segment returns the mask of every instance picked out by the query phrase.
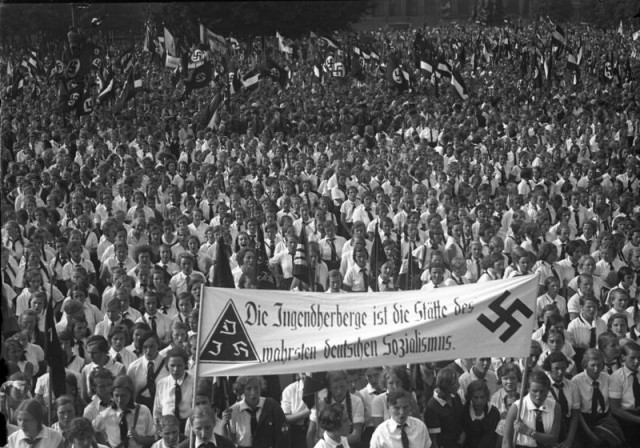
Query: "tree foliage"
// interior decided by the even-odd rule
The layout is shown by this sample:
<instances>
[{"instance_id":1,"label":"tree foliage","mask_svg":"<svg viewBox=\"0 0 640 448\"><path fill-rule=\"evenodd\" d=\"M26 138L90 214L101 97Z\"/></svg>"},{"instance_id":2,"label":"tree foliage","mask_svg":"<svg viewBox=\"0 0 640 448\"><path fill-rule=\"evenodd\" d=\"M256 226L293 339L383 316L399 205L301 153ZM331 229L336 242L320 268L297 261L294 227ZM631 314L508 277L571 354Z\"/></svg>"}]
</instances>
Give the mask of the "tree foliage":
<instances>
[{"instance_id":1,"label":"tree foliage","mask_svg":"<svg viewBox=\"0 0 640 448\"><path fill-rule=\"evenodd\" d=\"M571 20L574 14L573 4L571 0L536 0L531 3L531 9L533 17L540 17L545 18L548 16L553 22L565 22Z\"/></svg>"},{"instance_id":2,"label":"tree foliage","mask_svg":"<svg viewBox=\"0 0 640 448\"><path fill-rule=\"evenodd\" d=\"M586 20L599 27L604 28L613 28L618 26L621 20L626 24L630 22L634 23L636 29L639 24L639 19L632 17L640 11L640 3L636 0L586 0L586 4L583 11Z\"/></svg>"}]
</instances>

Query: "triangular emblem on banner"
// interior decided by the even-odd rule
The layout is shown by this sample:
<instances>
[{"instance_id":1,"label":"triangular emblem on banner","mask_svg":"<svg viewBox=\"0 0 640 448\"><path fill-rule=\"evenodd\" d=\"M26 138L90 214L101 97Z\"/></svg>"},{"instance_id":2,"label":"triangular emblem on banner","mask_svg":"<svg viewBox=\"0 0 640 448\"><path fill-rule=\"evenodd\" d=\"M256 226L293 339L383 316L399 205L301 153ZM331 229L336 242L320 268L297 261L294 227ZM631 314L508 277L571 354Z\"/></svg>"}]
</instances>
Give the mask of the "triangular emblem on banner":
<instances>
[{"instance_id":1,"label":"triangular emblem on banner","mask_svg":"<svg viewBox=\"0 0 640 448\"><path fill-rule=\"evenodd\" d=\"M253 361L259 362L256 349L248 334L240 318L237 310L232 300L229 300L215 325L211 334L207 339L206 344L200 354L199 360L203 361L227 363L239 362L244 363Z\"/></svg>"}]
</instances>

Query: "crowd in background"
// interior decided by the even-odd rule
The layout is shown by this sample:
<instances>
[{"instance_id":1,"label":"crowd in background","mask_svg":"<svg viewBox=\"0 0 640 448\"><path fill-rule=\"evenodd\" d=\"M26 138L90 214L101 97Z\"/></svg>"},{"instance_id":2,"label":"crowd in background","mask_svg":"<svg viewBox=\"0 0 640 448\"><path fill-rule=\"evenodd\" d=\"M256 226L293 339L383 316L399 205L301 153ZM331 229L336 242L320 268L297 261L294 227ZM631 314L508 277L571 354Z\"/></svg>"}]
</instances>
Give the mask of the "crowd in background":
<instances>
[{"instance_id":1,"label":"crowd in background","mask_svg":"<svg viewBox=\"0 0 640 448\"><path fill-rule=\"evenodd\" d=\"M116 116L106 103L79 117L59 113L58 90L50 84L37 96L5 97L2 116L2 225L3 357L10 373L1 390L0 403L10 433L8 447L85 447L98 442L113 448L154 447L198 446L285 447L407 447L584 446L637 447L640 440L640 308L640 179L640 94L635 40L612 32L567 25L567 49L553 48L545 25L513 28L443 26L419 31L429 44L416 51L416 30L355 34L384 60L395 51L411 85L396 86L376 61L364 60L358 79L315 74L311 38L298 43L310 48L306 57L271 56L288 68L286 87L265 77L257 89L231 93L222 78L184 98L169 72L147 53L135 62L145 88ZM240 377L231 386L223 379L195 381L194 368L200 289L222 282L221 253L236 288L310 290L330 293L435 289L539 273L536 324L529 360L484 357L326 374L326 389L303 401L305 373L297 373L282 391L272 378ZM49 376L45 360L45 309L52 306L66 367L66 393L49 401ZM446 60L465 77L469 98L461 99L443 74L427 73L415 62L428 55L430 63ZM296 252L303 237L311 274L295 276ZM570 69L566 62L572 46L583 53L581 69ZM213 122L207 118L212 95L226 91ZM240 71L255 63L248 57L237 62ZM4 68L12 55L1 55Z\"/></svg>"}]
</instances>

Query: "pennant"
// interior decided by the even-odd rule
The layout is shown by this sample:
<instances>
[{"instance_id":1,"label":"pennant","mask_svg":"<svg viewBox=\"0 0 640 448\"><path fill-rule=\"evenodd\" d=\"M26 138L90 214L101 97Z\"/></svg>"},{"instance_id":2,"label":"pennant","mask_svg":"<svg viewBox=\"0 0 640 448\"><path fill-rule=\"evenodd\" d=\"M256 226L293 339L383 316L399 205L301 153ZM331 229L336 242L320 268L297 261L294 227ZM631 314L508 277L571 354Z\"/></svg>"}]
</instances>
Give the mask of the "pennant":
<instances>
[{"instance_id":1,"label":"pennant","mask_svg":"<svg viewBox=\"0 0 640 448\"><path fill-rule=\"evenodd\" d=\"M456 91L458 95L463 101L468 99L469 95L460 72L458 70L454 70L451 79L451 83Z\"/></svg>"},{"instance_id":2,"label":"pennant","mask_svg":"<svg viewBox=\"0 0 640 448\"><path fill-rule=\"evenodd\" d=\"M45 357L49 370L49 384L54 396L58 397L62 395L66 392L65 371L65 354L61 346L55 326L53 306L52 305L52 299L48 297L45 315L45 343L44 345Z\"/></svg>"},{"instance_id":3,"label":"pennant","mask_svg":"<svg viewBox=\"0 0 640 448\"><path fill-rule=\"evenodd\" d=\"M380 268L387 260L382 241L379 232L379 225L380 224L376 223L374 235L374 239L369 260L370 265L376 281L370 282L370 286L374 292L378 292L378 283L377 278L380 273Z\"/></svg>"},{"instance_id":4,"label":"pennant","mask_svg":"<svg viewBox=\"0 0 640 448\"><path fill-rule=\"evenodd\" d=\"M565 33L561 26L557 24L552 34L552 41L559 47L564 47L566 44L566 38Z\"/></svg>"},{"instance_id":5,"label":"pennant","mask_svg":"<svg viewBox=\"0 0 640 448\"><path fill-rule=\"evenodd\" d=\"M279 34L280 33L276 31L276 37L278 41L278 47L279 51L290 54L293 54L293 48L289 45L284 42L284 40L283 36Z\"/></svg>"},{"instance_id":6,"label":"pennant","mask_svg":"<svg viewBox=\"0 0 640 448\"><path fill-rule=\"evenodd\" d=\"M567 56L567 68L574 71L578 70L579 64L578 66L577 58L571 53L570 52Z\"/></svg>"},{"instance_id":7,"label":"pennant","mask_svg":"<svg viewBox=\"0 0 640 448\"><path fill-rule=\"evenodd\" d=\"M134 98L136 91L136 86L141 89L141 79L134 79L134 70L130 69L128 73L127 78L121 92L119 97L118 97L114 106L114 113L116 114L120 112L126 105L130 99Z\"/></svg>"},{"instance_id":8,"label":"pennant","mask_svg":"<svg viewBox=\"0 0 640 448\"><path fill-rule=\"evenodd\" d=\"M214 265L213 287L231 288L235 288L235 284L229 262L229 258L224 249L226 245L222 236L218 239L217 246L216 261Z\"/></svg>"},{"instance_id":9,"label":"pennant","mask_svg":"<svg viewBox=\"0 0 640 448\"><path fill-rule=\"evenodd\" d=\"M219 108L222 102L220 93L218 91L212 99L203 112L202 118L200 123L200 127L202 128L217 129L218 114Z\"/></svg>"},{"instance_id":10,"label":"pennant","mask_svg":"<svg viewBox=\"0 0 640 448\"><path fill-rule=\"evenodd\" d=\"M260 290L269 289L276 289L276 282L268 263L268 258L265 245L264 232L261 225L258 225L256 249L257 261L257 276L258 286Z\"/></svg>"},{"instance_id":11,"label":"pennant","mask_svg":"<svg viewBox=\"0 0 640 448\"><path fill-rule=\"evenodd\" d=\"M300 233L300 237L294 257L292 275L296 278L305 283L311 286L309 264L307 258L308 251L307 250L308 240L307 242L306 226L303 225Z\"/></svg>"},{"instance_id":12,"label":"pennant","mask_svg":"<svg viewBox=\"0 0 640 448\"><path fill-rule=\"evenodd\" d=\"M164 42L167 55L174 56L172 57L177 57L178 55L176 47L175 40L173 36L165 26L164 29Z\"/></svg>"},{"instance_id":13,"label":"pennant","mask_svg":"<svg viewBox=\"0 0 640 448\"><path fill-rule=\"evenodd\" d=\"M112 75L103 83L104 87L100 91L97 97L97 102L100 103L113 96L115 92L114 91L114 80Z\"/></svg>"}]
</instances>

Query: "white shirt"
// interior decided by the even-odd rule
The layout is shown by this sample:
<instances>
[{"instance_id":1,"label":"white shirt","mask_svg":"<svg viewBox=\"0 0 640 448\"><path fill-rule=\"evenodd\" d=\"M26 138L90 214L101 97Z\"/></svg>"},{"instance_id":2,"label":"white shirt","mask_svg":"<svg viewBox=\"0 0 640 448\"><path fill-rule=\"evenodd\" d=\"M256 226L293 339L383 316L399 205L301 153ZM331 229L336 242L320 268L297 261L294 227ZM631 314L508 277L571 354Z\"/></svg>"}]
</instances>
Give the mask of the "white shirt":
<instances>
[{"instance_id":1,"label":"white shirt","mask_svg":"<svg viewBox=\"0 0 640 448\"><path fill-rule=\"evenodd\" d=\"M373 433L370 443L370 448L402 448L401 431L397 422L392 419L388 419L379 425ZM408 426L404 429L407 434L411 448L429 448L432 444L426 425L419 419L409 416L406 422Z\"/></svg>"},{"instance_id":2,"label":"white shirt","mask_svg":"<svg viewBox=\"0 0 640 448\"><path fill-rule=\"evenodd\" d=\"M155 419L159 419L162 415L169 414L174 414L175 404L175 388L176 380L171 376L168 376L157 382L153 414ZM182 418L186 418L190 416L192 412L192 400L195 389L194 384L194 376L187 373L178 383L181 387L182 399L179 405L179 409L180 415L175 417Z\"/></svg>"},{"instance_id":3,"label":"white shirt","mask_svg":"<svg viewBox=\"0 0 640 448\"><path fill-rule=\"evenodd\" d=\"M96 431L104 433L110 446L115 447L121 442L119 424L123 411L112 407L108 407L99 414L93 422L93 426ZM137 405L139 407L135 429L141 436L155 436L155 427L154 420L149 409L143 405ZM134 420L136 409L131 409L126 416L129 430L134 429ZM138 444L133 438L129 438L129 448L142 448L142 445Z\"/></svg>"},{"instance_id":4,"label":"white shirt","mask_svg":"<svg viewBox=\"0 0 640 448\"><path fill-rule=\"evenodd\" d=\"M304 380L298 380L286 386L282 393L281 407L285 415L298 413L308 409L307 405L302 401L302 396Z\"/></svg>"},{"instance_id":5,"label":"white shirt","mask_svg":"<svg viewBox=\"0 0 640 448\"><path fill-rule=\"evenodd\" d=\"M48 427L44 426L43 427L35 438L39 441L31 446L23 440L27 438L22 429L20 429L9 436L7 442L6 448L56 448L64 441L62 434Z\"/></svg>"}]
</instances>

